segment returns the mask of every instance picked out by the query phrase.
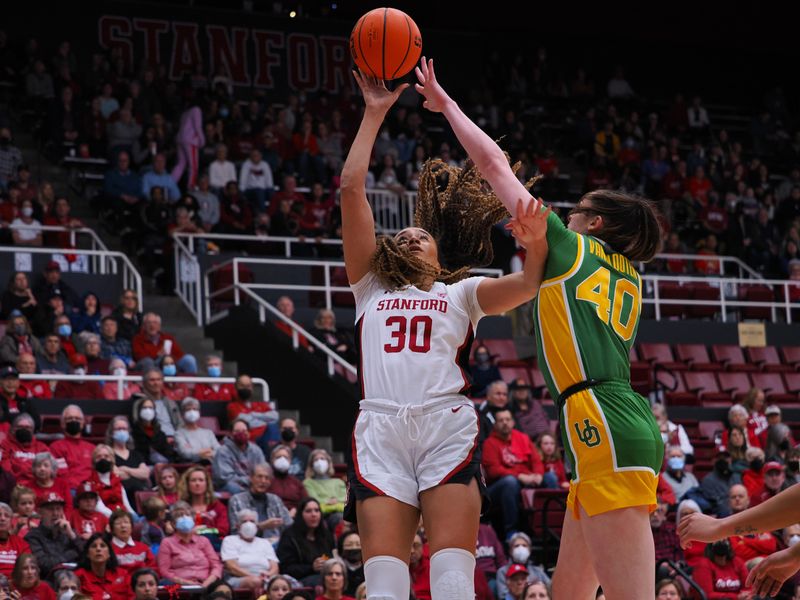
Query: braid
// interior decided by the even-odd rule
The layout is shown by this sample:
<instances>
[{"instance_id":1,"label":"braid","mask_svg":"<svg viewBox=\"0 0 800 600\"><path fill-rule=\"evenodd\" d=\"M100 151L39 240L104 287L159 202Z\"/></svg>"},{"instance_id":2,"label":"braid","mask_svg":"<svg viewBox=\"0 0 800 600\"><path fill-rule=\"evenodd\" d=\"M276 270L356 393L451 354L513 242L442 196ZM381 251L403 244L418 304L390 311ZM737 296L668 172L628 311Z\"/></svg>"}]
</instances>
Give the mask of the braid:
<instances>
[{"instance_id":1,"label":"braid","mask_svg":"<svg viewBox=\"0 0 800 600\"><path fill-rule=\"evenodd\" d=\"M494 256L490 237L492 226L508 216L508 211L487 184L471 161L463 168L454 167L438 159L426 161L420 174L415 216L415 226L425 230L437 241L442 268L438 270L397 245L392 237L382 236L378 238L376 251L372 260L371 269L387 289L394 290L414 284L427 277L432 277L447 284L454 283L466 277L472 268L490 264ZM526 183L526 188L531 189L538 177ZM511 168L515 173L520 168L518 163Z\"/></svg>"}]
</instances>

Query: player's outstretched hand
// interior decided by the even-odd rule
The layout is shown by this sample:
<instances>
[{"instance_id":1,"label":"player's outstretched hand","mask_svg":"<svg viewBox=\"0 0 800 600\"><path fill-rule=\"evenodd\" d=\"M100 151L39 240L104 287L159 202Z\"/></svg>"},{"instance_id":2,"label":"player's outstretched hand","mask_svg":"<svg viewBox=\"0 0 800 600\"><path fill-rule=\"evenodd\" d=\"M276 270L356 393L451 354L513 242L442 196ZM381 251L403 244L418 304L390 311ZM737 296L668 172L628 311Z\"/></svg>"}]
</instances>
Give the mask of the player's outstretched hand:
<instances>
[{"instance_id":1,"label":"player's outstretched hand","mask_svg":"<svg viewBox=\"0 0 800 600\"><path fill-rule=\"evenodd\" d=\"M420 62L420 66L416 67L415 70L419 83L415 85L416 90L424 97L423 107L433 112L443 112L445 104L451 100L436 79L434 68L433 59L427 59L423 56Z\"/></svg>"},{"instance_id":2,"label":"player's outstretched hand","mask_svg":"<svg viewBox=\"0 0 800 600\"><path fill-rule=\"evenodd\" d=\"M759 597L776 596L785 581L800 569L800 553L796 546L772 554L759 563L750 571L746 583L746 587L751 588Z\"/></svg>"},{"instance_id":3,"label":"player's outstretched hand","mask_svg":"<svg viewBox=\"0 0 800 600\"><path fill-rule=\"evenodd\" d=\"M543 200L532 198L525 210L523 200L519 199L517 205L516 217L511 220L505 227L511 232L513 236L521 246L527 249L538 242L544 240L547 230L547 218L551 211L550 207L545 208Z\"/></svg>"},{"instance_id":4,"label":"player's outstretched hand","mask_svg":"<svg viewBox=\"0 0 800 600\"><path fill-rule=\"evenodd\" d=\"M353 75L362 93L367 107L373 109L388 112L392 105L396 102L400 95L409 85L407 82L400 85L395 89L391 91L387 89L383 80L367 76L359 70L354 70Z\"/></svg>"},{"instance_id":5,"label":"player's outstretched hand","mask_svg":"<svg viewBox=\"0 0 800 600\"><path fill-rule=\"evenodd\" d=\"M721 522L716 518L699 513L693 513L683 517L680 522L678 527L678 531L682 548L687 548L691 547L691 542L696 541L710 543L718 540L724 537L721 533Z\"/></svg>"}]
</instances>

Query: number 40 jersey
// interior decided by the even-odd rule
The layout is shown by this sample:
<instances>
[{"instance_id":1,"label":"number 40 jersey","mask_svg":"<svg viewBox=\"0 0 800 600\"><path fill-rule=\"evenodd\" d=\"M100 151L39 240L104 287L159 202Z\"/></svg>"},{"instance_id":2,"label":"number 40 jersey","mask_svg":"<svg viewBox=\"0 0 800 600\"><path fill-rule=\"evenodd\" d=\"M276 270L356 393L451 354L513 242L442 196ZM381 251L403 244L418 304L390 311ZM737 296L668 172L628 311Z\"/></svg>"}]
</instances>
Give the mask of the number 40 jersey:
<instances>
[{"instance_id":1,"label":"number 40 jersey","mask_svg":"<svg viewBox=\"0 0 800 600\"><path fill-rule=\"evenodd\" d=\"M478 303L476 289L483 277L471 277L450 285L437 281L428 292L413 286L394 291L386 290L372 271L351 286L356 302L356 334L360 352L359 379L362 399L379 400L399 408L406 405L421 406L467 392L471 384L468 366L471 345L478 322L484 314Z\"/></svg>"}]
</instances>

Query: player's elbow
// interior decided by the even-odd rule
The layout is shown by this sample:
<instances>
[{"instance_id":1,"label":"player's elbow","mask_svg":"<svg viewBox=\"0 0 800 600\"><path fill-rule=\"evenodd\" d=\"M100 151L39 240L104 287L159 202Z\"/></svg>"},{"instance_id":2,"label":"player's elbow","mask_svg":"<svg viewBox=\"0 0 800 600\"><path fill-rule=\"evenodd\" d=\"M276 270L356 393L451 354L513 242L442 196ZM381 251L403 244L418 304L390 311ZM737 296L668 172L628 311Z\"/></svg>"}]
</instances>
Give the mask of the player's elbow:
<instances>
[{"instance_id":1,"label":"player's elbow","mask_svg":"<svg viewBox=\"0 0 800 600\"><path fill-rule=\"evenodd\" d=\"M354 173L345 167L341 174L340 183L340 189L342 196L356 194L365 189L365 181L363 177L359 177Z\"/></svg>"}]
</instances>

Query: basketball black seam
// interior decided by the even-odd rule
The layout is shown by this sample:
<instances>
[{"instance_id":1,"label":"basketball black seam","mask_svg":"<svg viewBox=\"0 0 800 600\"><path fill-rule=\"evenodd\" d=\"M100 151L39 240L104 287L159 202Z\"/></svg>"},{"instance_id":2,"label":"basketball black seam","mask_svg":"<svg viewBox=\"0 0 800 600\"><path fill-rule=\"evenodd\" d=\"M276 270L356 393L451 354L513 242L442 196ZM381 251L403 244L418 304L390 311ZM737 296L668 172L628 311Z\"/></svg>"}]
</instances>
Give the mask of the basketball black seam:
<instances>
[{"instance_id":1,"label":"basketball black seam","mask_svg":"<svg viewBox=\"0 0 800 600\"><path fill-rule=\"evenodd\" d=\"M363 28L364 21L366 20L366 14L362 19L359 28L357 37L358 39L359 50L361 54L361 57L363 61L365 66L369 69L373 77L376 77L375 73L371 66L368 63L366 56L363 51L361 40L361 32Z\"/></svg>"},{"instance_id":2,"label":"basketball black seam","mask_svg":"<svg viewBox=\"0 0 800 600\"><path fill-rule=\"evenodd\" d=\"M408 44L406 52L402 60L392 75L392 80L394 77L403 65L410 51L411 46L413 41L413 37L409 19L407 15L404 15L407 24L409 36L408 40Z\"/></svg>"},{"instance_id":3,"label":"basketball black seam","mask_svg":"<svg viewBox=\"0 0 800 600\"><path fill-rule=\"evenodd\" d=\"M386 49L386 27L388 8L384 8L383 26L382 47L382 75L381 79L386 79L385 59Z\"/></svg>"}]
</instances>

